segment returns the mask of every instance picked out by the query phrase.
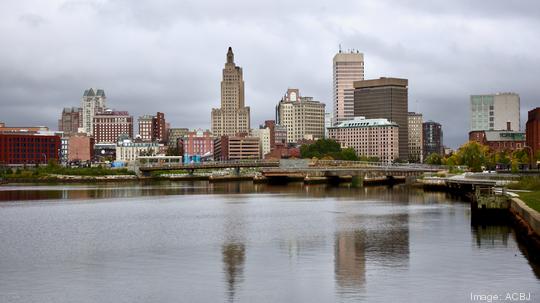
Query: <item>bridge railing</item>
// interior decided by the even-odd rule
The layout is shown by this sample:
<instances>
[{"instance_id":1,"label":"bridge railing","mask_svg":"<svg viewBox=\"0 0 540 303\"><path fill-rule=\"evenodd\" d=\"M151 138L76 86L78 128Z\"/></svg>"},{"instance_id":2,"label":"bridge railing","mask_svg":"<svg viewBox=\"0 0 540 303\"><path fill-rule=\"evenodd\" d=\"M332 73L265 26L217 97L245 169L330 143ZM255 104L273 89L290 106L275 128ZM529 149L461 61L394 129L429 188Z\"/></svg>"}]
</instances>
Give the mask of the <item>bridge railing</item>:
<instances>
[{"instance_id":1,"label":"bridge railing","mask_svg":"<svg viewBox=\"0 0 540 303\"><path fill-rule=\"evenodd\" d=\"M362 168L386 168L390 169L395 168L418 169L422 169L439 170L444 169L444 166L413 163L395 163L379 162L357 161L335 160L314 160L308 165L311 167L316 167L320 168L323 167Z\"/></svg>"},{"instance_id":2,"label":"bridge railing","mask_svg":"<svg viewBox=\"0 0 540 303\"><path fill-rule=\"evenodd\" d=\"M228 166L232 167L239 166L255 166L275 165L279 165L279 161L265 160L249 160L239 160L217 161L207 161L203 162L183 163L140 163L138 167L147 168L157 168L161 167L172 168L186 168L209 167L207 168Z\"/></svg>"}]
</instances>

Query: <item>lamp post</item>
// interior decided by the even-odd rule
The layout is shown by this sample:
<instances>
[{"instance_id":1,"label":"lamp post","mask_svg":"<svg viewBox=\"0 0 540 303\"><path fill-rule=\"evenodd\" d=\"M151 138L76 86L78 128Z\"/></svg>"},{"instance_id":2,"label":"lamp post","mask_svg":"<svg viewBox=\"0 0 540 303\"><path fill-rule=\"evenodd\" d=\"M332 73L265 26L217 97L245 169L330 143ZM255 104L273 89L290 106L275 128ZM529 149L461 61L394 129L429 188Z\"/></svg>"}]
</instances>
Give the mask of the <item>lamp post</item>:
<instances>
[{"instance_id":1,"label":"lamp post","mask_svg":"<svg viewBox=\"0 0 540 303\"><path fill-rule=\"evenodd\" d=\"M47 155L44 153L42 153L42 157L43 156L45 160L45 164L47 164Z\"/></svg>"}]
</instances>

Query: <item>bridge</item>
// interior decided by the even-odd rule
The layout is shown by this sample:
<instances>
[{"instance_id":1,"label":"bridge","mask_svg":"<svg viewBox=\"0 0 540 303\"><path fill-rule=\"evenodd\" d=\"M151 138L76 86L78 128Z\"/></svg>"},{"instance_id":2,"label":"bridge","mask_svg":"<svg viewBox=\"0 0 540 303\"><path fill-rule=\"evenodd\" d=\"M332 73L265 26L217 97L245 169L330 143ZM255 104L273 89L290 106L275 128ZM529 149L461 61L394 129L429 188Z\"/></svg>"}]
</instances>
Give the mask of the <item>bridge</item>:
<instances>
[{"instance_id":1,"label":"bridge","mask_svg":"<svg viewBox=\"0 0 540 303\"><path fill-rule=\"evenodd\" d=\"M146 175L153 171L162 171L185 170L189 172L187 173L193 174L195 170L208 169L220 169L231 168L235 169L235 173L239 175L240 168L260 168L279 167L280 163L279 161L258 160L233 160L229 161L213 161L194 163L172 163L162 162L154 163L150 162L139 164L138 168L142 173Z\"/></svg>"},{"instance_id":2,"label":"bridge","mask_svg":"<svg viewBox=\"0 0 540 303\"><path fill-rule=\"evenodd\" d=\"M420 176L427 172L437 172L441 170L440 166L427 165L421 164L392 164L377 162L347 161L330 160L316 160L307 162L304 166L287 167L287 165L282 165L278 168L264 168L261 175L270 180L278 180L297 179L304 178L305 181L318 179L323 180L337 180L341 178L356 178L360 180L373 179L388 179L414 177Z\"/></svg>"}]
</instances>

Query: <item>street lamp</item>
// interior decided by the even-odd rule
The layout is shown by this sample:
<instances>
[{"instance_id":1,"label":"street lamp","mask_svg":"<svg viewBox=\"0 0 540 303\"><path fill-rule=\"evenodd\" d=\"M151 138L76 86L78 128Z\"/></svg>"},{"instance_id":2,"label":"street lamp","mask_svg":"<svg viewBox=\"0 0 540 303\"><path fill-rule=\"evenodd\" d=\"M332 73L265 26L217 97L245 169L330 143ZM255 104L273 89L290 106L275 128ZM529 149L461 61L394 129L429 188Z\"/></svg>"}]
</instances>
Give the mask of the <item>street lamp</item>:
<instances>
[{"instance_id":1,"label":"street lamp","mask_svg":"<svg viewBox=\"0 0 540 303\"><path fill-rule=\"evenodd\" d=\"M45 164L47 164L47 155L44 153L42 153L42 157L43 156L45 160Z\"/></svg>"}]
</instances>

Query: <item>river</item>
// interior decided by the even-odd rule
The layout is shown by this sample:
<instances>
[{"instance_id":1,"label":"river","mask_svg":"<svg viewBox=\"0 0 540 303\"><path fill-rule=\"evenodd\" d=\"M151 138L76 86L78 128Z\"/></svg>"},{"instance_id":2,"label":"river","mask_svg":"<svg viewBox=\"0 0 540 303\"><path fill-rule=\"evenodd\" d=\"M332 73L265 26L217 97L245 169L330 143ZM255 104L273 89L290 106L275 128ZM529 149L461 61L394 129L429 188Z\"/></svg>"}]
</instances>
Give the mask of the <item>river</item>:
<instances>
[{"instance_id":1,"label":"river","mask_svg":"<svg viewBox=\"0 0 540 303\"><path fill-rule=\"evenodd\" d=\"M427 192L407 186L354 188L296 184L282 185L255 185L250 182L217 183L197 182L162 182L142 184L116 183L85 185L0 186L0 302L332 302L472 302L471 295L504 295L518 293L529 294L531 302L540 302L540 268L526 258L526 250L518 242L513 228L507 225L471 227L469 204L444 193Z\"/></svg>"}]
</instances>

